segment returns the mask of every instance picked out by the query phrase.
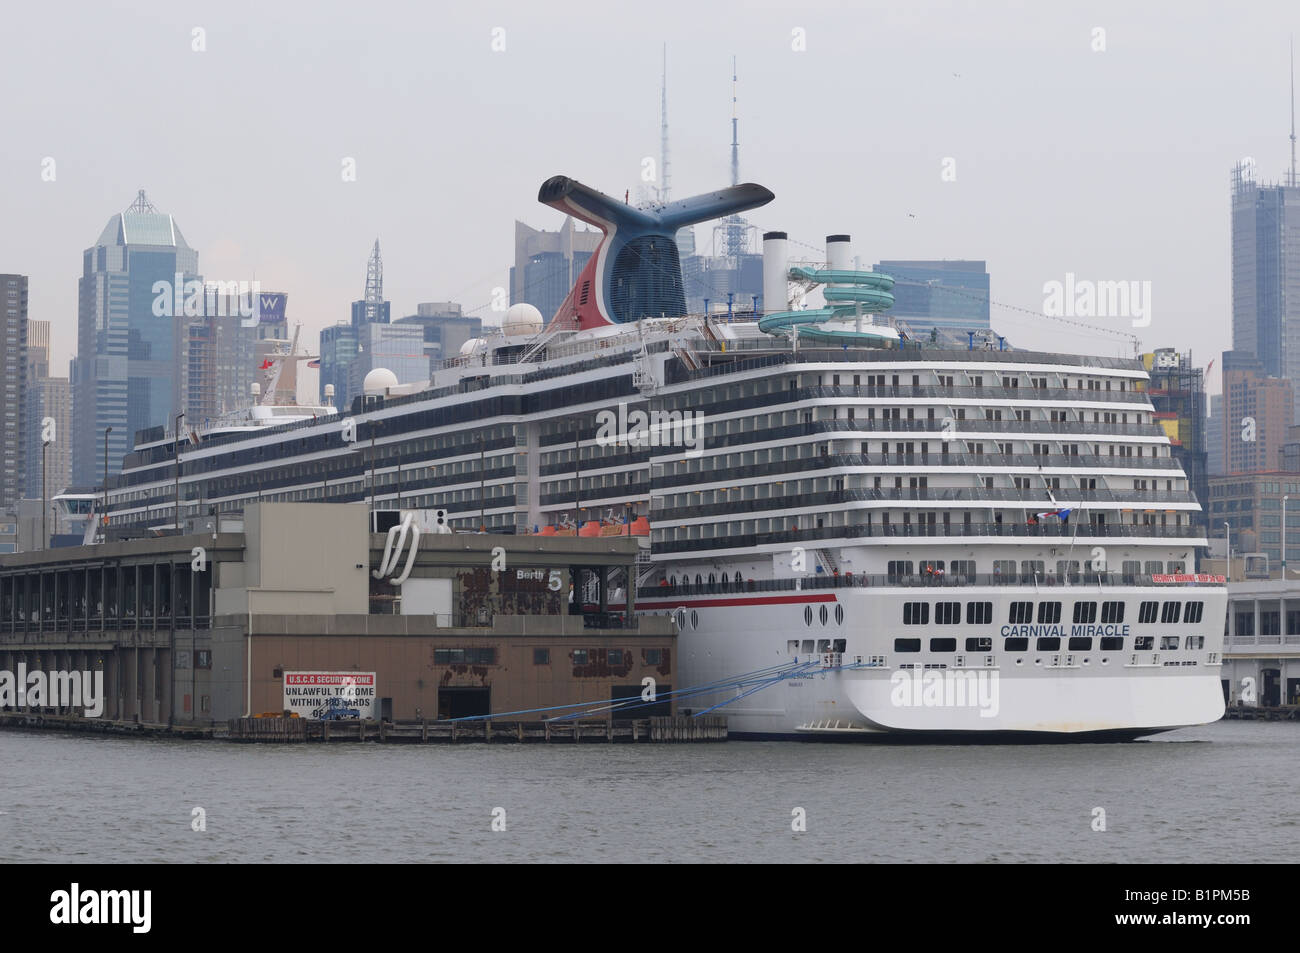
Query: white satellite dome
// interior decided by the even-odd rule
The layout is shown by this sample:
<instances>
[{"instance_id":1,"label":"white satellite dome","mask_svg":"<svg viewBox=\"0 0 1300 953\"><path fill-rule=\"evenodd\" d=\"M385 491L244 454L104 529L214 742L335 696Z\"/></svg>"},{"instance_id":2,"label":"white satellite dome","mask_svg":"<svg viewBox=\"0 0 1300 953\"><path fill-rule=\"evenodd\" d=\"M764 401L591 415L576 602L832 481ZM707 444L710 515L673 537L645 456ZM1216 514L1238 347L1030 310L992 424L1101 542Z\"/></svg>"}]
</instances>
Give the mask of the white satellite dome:
<instances>
[{"instance_id":1,"label":"white satellite dome","mask_svg":"<svg viewBox=\"0 0 1300 953\"><path fill-rule=\"evenodd\" d=\"M471 338L462 344L459 354L465 356L474 352L482 343L482 339L478 338Z\"/></svg>"},{"instance_id":2,"label":"white satellite dome","mask_svg":"<svg viewBox=\"0 0 1300 953\"><path fill-rule=\"evenodd\" d=\"M526 303L519 303L510 307L505 316L502 327L504 333L509 336L518 336L535 334L542 329L544 322L541 312L533 305Z\"/></svg>"},{"instance_id":3,"label":"white satellite dome","mask_svg":"<svg viewBox=\"0 0 1300 953\"><path fill-rule=\"evenodd\" d=\"M363 382L363 391L366 396L385 396L388 390L399 386L399 381L395 373L386 368L376 368L367 373Z\"/></svg>"}]
</instances>

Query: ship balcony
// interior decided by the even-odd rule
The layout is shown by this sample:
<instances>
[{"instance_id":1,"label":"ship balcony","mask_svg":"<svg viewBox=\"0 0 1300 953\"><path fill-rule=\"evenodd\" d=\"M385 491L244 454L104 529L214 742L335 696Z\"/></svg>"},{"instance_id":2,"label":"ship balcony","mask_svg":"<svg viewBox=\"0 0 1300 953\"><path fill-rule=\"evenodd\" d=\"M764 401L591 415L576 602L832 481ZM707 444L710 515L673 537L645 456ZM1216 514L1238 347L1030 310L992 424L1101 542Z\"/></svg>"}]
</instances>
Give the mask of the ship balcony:
<instances>
[{"instance_id":1,"label":"ship balcony","mask_svg":"<svg viewBox=\"0 0 1300 953\"><path fill-rule=\"evenodd\" d=\"M1191 542L1195 545L1208 545L1205 528L1196 525L1174 526L1108 524L1062 523L1057 521L1028 524L1008 521L964 524L905 524L901 523L814 527L759 533L738 534L685 540L654 540L652 548L656 557L669 554L720 550L751 549L770 546L783 547L819 540L871 540L883 543L928 541L945 542L953 538L1020 539L1056 538L1068 540L1113 539L1174 540Z\"/></svg>"},{"instance_id":2,"label":"ship balcony","mask_svg":"<svg viewBox=\"0 0 1300 953\"><path fill-rule=\"evenodd\" d=\"M819 573L796 578L790 577L736 582L725 578L720 582L699 584L671 584L665 581L656 586L639 587L638 600L650 600L735 593L779 592L836 589L877 588L959 589L1018 586L1046 589L1133 587L1147 588L1225 588L1223 583L1156 582L1151 573L1095 572L1072 572L1062 575L1051 573L950 573L943 575L913 574L872 574L847 572L838 575ZM1300 644L1300 635L1296 635L1296 644Z\"/></svg>"},{"instance_id":3,"label":"ship balcony","mask_svg":"<svg viewBox=\"0 0 1300 953\"><path fill-rule=\"evenodd\" d=\"M1157 504L1177 504L1194 507L1193 512L1199 512L1199 503L1191 491L1166 491L1053 489L1051 498L1045 489L962 487L930 488L873 488L834 490L817 493L747 499L672 508L652 508L651 515L656 525L700 518L759 513L782 515L797 509L815 509L838 504L865 502L952 503L977 509L979 503L996 502L1024 505L1025 509L1056 509L1062 503L1107 504L1109 509L1145 509ZM654 497L655 503L661 502L663 497Z\"/></svg>"}]
</instances>

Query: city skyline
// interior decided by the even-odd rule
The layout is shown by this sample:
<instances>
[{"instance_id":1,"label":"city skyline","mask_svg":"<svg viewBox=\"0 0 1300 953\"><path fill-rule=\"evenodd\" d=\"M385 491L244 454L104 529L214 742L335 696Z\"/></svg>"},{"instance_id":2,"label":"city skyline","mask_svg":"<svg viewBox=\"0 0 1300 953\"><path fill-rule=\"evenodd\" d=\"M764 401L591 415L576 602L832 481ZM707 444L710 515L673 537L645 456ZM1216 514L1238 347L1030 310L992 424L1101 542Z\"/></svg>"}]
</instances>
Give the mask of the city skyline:
<instances>
[{"instance_id":1,"label":"city skyline","mask_svg":"<svg viewBox=\"0 0 1300 953\"><path fill-rule=\"evenodd\" d=\"M661 43L667 39L674 189L681 195L726 184L729 168L730 56L739 57L740 177L772 188L778 200L748 218L814 247L831 231L849 232L862 258L982 259L996 276L992 322L1020 347L1066 346L1080 353L1132 354L1122 335L1084 333L1012 309L1043 310L1043 286L1071 274L1085 279L1153 282L1151 325L1137 330L1147 348L1180 337L1201 362L1228 347L1230 319L1229 219L1223 189L1234 162L1251 155L1262 181L1280 180L1287 164L1288 51L1224 9L1194 25L1169 21L1171 5L1134 11L1105 4L1082 14L930 8L958 37L977 18L987 47L976 52L931 34L909 11L872 12L873 56L861 60L861 88L843 85L841 59L853 51L855 14L816 4L796 11L768 7L741 19L731 10L692 10L693 29L665 37L645 32L607 51L536 10L411 12L413 29L376 47L354 49L346 7L326 15L300 5L259 12L256 32L238 26L240 10L179 18L85 11L85 30L65 37L51 13L17 10L13 26L37 38L0 66L11 88L26 74L48 77L15 102L0 197L14 224L0 239L6 269L31 276L32 317L52 321L54 366L73 356L76 258L88 233L141 188L182 222L211 279L263 278L294 296L306 341L344 316L364 288L360 263L375 234L387 247L388 297L403 312L423 300L462 300L468 313L490 321L494 288L507 287L513 221L553 231L563 218L535 205L536 187L555 172L637 194L644 158L658 158ZM73 88L53 76L63 61L101 62L107 49L136 107L129 115L66 117ZM880 98L883 87L889 107L877 122L832 127L806 104L839 89L845 102ZM389 58L412 54L433 37L440 51L400 89L369 89ZM321 71L288 73L262 51L305 41L317 47ZM234 116L237 139L261 144L241 154L214 148L213 116ZM581 107L538 96L537 76L550 88L584 89ZM599 130L596 149L558 133L566 119ZM444 113L436 138L409 117ZM475 79L473 103L453 92L456 75ZM1207 114L1216 117L1212 149L1196 136ZM376 121L394 131L380 148L369 131ZM1187 55L1213 40L1220 52L1213 60ZM1267 6L1285 36L1288 10ZM1096 319L1113 330L1134 332L1126 320ZM342 162L355 160L356 181L342 181ZM165 88L151 81L157 68L175 77ZM45 160L53 159L54 181L41 181ZM449 148L447 127L470 148ZM795 29L803 30L804 50L793 50ZM500 25L504 50L492 49ZM950 158L956 179L942 178Z\"/></svg>"}]
</instances>

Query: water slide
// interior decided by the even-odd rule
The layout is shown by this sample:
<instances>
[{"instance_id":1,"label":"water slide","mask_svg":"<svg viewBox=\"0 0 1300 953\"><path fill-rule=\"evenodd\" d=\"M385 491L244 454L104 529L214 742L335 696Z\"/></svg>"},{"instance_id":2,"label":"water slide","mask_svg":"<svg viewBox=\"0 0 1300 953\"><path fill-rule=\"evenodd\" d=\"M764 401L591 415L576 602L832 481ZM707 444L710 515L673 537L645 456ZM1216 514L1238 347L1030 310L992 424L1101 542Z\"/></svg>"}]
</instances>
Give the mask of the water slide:
<instances>
[{"instance_id":1,"label":"water slide","mask_svg":"<svg viewBox=\"0 0 1300 953\"><path fill-rule=\"evenodd\" d=\"M894 329L866 324L860 326L856 316L887 311L895 303L891 291L895 279L882 273L840 269L815 269L795 266L788 271L790 280L824 286L822 291L828 306L824 308L766 313L758 322L759 329L767 333L780 334L788 332L797 326L800 339L842 342L896 340L898 335Z\"/></svg>"}]
</instances>

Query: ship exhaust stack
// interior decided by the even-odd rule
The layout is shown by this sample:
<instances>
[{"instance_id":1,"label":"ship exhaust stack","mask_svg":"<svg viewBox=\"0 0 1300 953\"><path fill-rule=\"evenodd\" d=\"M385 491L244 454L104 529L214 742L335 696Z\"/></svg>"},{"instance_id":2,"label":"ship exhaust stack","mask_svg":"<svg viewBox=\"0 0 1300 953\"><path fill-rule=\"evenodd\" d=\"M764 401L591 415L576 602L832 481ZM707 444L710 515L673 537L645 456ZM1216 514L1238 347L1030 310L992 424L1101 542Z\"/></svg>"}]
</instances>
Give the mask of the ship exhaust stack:
<instances>
[{"instance_id":1,"label":"ship exhaust stack","mask_svg":"<svg viewBox=\"0 0 1300 953\"><path fill-rule=\"evenodd\" d=\"M847 271L852 270L852 266L850 250L850 236L846 234L828 235L826 241L826 257L828 270L837 271Z\"/></svg>"},{"instance_id":2,"label":"ship exhaust stack","mask_svg":"<svg viewBox=\"0 0 1300 953\"><path fill-rule=\"evenodd\" d=\"M789 307L788 282L788 237L786 232L775 231L763 233L763 313L786 311Z\"/></svg>"}]
</instances>

